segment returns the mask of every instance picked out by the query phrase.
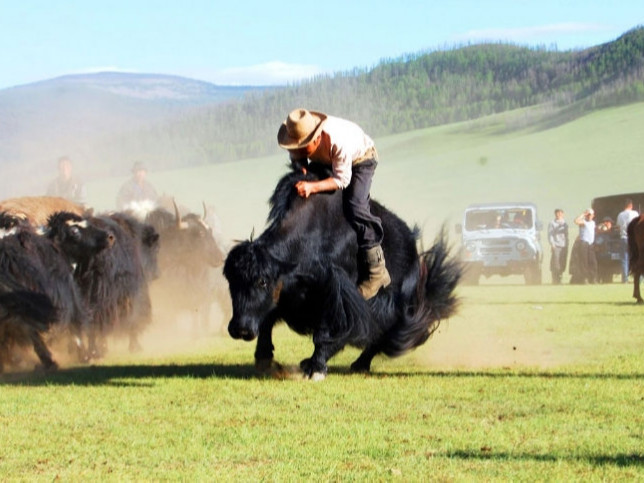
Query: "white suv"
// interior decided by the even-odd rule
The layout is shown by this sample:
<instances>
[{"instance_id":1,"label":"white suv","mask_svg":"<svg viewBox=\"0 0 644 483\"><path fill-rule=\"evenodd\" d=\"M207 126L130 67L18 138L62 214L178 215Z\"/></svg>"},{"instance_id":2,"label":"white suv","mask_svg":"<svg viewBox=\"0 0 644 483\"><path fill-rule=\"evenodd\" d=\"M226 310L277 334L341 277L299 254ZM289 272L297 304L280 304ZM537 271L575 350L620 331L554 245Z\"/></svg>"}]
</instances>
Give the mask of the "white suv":
<instances>
[{"instance_id":1,"label":"white suv","mask_svg":"<svg viewBox=\"0 0 644 483\"><path fill-rule=\"evenodd\" d=\"M488 277L492 275L506 276L516 274L524 275L526 284L540 284L542 280L541 264L543 256L540 238L541 224L538 220L536 206L532 203L493 203L470 205L465 211L462 225L457 223L456 228L462 239L461 259L465 267L464 283L477 284L481 275Z\"/></svg>"}]
</instances>

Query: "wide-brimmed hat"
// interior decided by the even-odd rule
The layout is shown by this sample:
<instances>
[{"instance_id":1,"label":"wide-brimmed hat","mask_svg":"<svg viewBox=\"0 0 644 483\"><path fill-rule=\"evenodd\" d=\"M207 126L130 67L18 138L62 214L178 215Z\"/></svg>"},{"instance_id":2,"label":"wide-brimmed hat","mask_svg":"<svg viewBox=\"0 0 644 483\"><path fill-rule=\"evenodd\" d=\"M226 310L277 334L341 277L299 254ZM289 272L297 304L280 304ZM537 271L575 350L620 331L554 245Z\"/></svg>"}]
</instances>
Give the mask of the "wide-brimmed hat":
<instances>
[{"instance_id":1,"label":"wide-brimmed hat","mask_svg":"<svg viewBox=\"0 0 644 483\"><path fill-rule=\"evenodd\" d=\"M285 122L280 126L277 137L279 146L286 149L298 149L304 147L317 137L321 130L323 122L328 116L322 113L301 108L299 108L290 112Z\"/></svg>"}]
</instances>

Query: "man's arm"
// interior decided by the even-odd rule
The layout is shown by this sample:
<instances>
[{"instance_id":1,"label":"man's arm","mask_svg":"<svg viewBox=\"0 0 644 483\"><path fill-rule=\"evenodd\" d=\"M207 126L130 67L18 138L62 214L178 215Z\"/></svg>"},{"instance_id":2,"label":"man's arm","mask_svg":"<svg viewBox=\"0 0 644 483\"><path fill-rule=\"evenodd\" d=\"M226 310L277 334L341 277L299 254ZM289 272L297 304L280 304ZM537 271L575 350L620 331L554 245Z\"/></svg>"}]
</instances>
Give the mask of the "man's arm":
<instances>
[{"instance_id":1,"label":"man's arm","mask_svg":"<svg viewBox=\"0 0 644 483\"><path fill-rule=\"evenodd\" d=\"M586 212L583 212L585 213L581 213L576 219L575 217L574 223L581 226L585 224L585 218Z\"/></svg>"},{"instance_id":2,"label":"man's arm","mask_svg":"<svg viewBox=\"0 0 644 483\"><path fill-rule=\"evenodd\" d=\"M340 188L334 179L335 178L329 177L325 179L318 181L300 181L294 185L300 197L307 198L312 194L321 192L334 191Z\"/></svg>"}]
</instances>

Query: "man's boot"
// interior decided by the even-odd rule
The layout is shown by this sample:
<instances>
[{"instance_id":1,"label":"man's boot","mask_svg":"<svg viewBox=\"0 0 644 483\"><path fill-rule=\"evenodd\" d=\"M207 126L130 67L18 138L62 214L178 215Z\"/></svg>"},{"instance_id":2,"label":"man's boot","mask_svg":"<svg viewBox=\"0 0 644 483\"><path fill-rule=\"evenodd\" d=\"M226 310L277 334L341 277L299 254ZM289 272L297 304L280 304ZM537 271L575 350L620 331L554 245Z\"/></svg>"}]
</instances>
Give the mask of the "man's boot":
<instances>
[{"instance_id":1,"label":"man's boot","mask_svg":"<svg viewBox=\"0 0 644 483\"><path fill-rule=\"evenodd\" d=\"M364 260L366 264L368 272L368 278L361 282L358 289L362 296L367 300L375 296L381 287L387 287L391 282L390 276L385 266L384 254L380 245L367 249L363 252Z\"/></svg>"}]
</instances>

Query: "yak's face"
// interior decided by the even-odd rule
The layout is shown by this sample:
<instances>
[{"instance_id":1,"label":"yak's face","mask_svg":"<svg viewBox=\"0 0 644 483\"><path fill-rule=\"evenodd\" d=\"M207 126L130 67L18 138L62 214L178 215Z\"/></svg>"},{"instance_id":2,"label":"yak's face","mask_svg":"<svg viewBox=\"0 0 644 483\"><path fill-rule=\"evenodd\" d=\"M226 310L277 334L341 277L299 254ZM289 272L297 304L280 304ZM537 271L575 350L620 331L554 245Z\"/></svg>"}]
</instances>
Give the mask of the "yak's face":
<instances>
[{"instance_id":1,"label":"yak's face","mask_svg":"<svg viewBox=\"0 0 644 483\"><path fill-rule=\"evenodd\" d=\"M282 268L280 262L276 260L264 249L251 242L246 241L238 245L229 253L224 266L224 275L228 279L233 308L233 315L228 327L228 331L233 338L249 341L256 338L261 324L270 312L276 308L281 284L279 277Z\"/></svg>"},{"instance_id":2,"label":"yak's face","mask_svg":"<svg viewBox=\"0 0 644 483\"><path fill-rule=\"evenodd\" d=\"M71 260L76 261L85 260L95 255L105 249L112 246L115 239L113 234L99 228L88 222L88 220L73 214L64 212L59 212L51 217L48 224L48 235L53 241Z\"/></svg>"}]
</instances>

